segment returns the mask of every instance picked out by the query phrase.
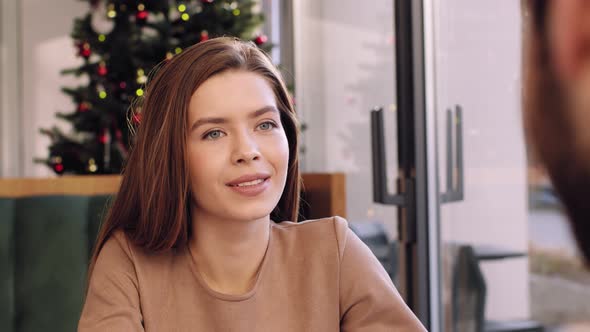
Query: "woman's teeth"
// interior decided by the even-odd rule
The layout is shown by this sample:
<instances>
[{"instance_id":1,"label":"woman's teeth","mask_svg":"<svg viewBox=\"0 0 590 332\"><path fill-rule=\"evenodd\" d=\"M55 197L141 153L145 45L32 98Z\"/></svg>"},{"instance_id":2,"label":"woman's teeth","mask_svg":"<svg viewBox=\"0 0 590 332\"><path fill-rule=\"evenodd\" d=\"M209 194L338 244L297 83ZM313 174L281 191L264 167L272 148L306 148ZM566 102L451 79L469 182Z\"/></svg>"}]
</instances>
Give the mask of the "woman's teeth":
<instances>
[{"instance_id":1,"label":"woman's teeth","mask_svg":"<svg viewBox=\"0 0 590 332\"><path fill-rule=\"evenodd\" d=\"M258 179L253 181L241 183L235 186L240 187L256 185L260 183L264 182L264 179Z\"/></svg>"}]
</instances>

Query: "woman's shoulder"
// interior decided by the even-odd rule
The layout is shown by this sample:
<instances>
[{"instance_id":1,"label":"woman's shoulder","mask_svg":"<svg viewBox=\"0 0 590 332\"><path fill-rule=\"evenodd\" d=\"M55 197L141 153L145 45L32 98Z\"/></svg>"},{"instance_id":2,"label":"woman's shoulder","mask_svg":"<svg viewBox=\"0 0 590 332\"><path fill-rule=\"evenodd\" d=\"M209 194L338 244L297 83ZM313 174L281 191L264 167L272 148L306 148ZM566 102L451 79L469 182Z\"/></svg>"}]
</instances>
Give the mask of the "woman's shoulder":
<instances>
[{"instance_id":1,"label":"woman's shoulder","mask_svg":"<svg viewBox=\"0 0 590 332\"><path fill-rule=\"evenodd\" d=\"M296 222L286 221L273 224L274 233L284 241L290 241L310 243L314 242L332 248L337 247L340 255L342 254L345 246L349 230L347 219L337 216Z\"/></svg>"},{"instance_id":2,"label":"woman's shoulder","mask_svg":"<svg viewBox=\"0 0 590 332\"><path fill-rule=\"evenodd\" d=\"M348 229L348 223L346 219L338 216L329 217L318 219L314 219L297 222L285 221L277 223L273 223L274 227L287 232L294 233L320 233L329 232L342 233Z\"/></svg>"},{"instance_id":3,"label":"woman's shoulder","mask_svg":"<svg viewBox=\"0 0 590 332\"><path fill-rule=\"evenodd\" d=\"M104 243L100 249L100 252L97 259L109 262L114 261L119 263L123 260L128 261L133 260L135 254L128 236L123 229L117 229L112 232L106 239Z\"/></svg>"},{"instance_id":4,"label":"woman's shoulder","mask_svg":"<svg viewBox=\"0 0 590 332\"><path fill-rule=\"evenodd\" d=\"M288 228L297 228L304 229L302 228L310 229L308 228L328 227L332 226L333 227L348 227L348 223L347 220L339 216L334 216L317 219L313 219L296 222L290 221L274 222L274 226L285 229Z\"/></svg>"},{"instance_id":5,"label":"woman's shoulder","mask_svg":"<svg viewBox=\"0 0 590 332\"><path fill-rule=\"evenodd\" d=\"M103 251L105 251L111 254L125 255L134 261L138 259L151 258L173 255L182 250L174 248L161 252L153 252L134 242L131 235L125 229L116 229L109 235L101 249L101 255Z\"/></svg>"},{"instance_id":6,"label":"woman's shoulder","mask_svg":"<svg viewBox=\"0 0 590 332\"><path fill-rule=\"evenodd\" d=\"M102 265L111 268L126 266L131 266L137 272L148 272L154 274L161 274L173 267L176 263L180 261L186 252L180 248L174 248L160 252L153 252L135 243L130 235L125 230L119 229L112 232L102 247L96 261L100 261Z\"/></svg>"}]
</instances>

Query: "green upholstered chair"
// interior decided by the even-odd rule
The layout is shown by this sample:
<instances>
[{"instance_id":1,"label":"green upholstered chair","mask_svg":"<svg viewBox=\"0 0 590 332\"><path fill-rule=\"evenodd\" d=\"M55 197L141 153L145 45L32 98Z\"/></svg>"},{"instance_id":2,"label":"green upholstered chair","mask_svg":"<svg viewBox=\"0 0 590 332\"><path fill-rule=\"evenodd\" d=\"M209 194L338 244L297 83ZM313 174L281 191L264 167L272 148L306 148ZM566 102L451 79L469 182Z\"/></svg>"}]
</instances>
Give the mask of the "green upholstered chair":
<instances>
[{"instance_id":1,"label":"green upholstered chair","mask_svg":"<svg viewBox=\"0 0 590 332\"><path fill-rule=\"evenodd\" d=\"M0 198L0 287L0 330L8 332L41 331L75 331L83 302L86 273L90 252L97 234L99 224L109 197L108 195L83 196L79 195L52 195L11 198Z\"/></svg>"}]
</instances>

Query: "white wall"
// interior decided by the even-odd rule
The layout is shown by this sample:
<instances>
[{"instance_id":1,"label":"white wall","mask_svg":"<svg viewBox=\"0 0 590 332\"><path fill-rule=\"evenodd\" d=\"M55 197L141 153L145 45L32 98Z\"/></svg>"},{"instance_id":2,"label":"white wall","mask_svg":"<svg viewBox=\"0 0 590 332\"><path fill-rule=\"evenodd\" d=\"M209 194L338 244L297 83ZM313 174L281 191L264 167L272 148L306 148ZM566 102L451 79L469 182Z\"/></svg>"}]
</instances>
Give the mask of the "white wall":
<instances>
[{"instance_id":1,"label":"white wall","mask_svg":"<svg viewBox=\"0 0 590 332\"><path fill-rule=\"evenodd\" d=\"M76 86L76 79L59 75L62 69L78 66L83 62L76 57L72 39L69 37L73 24L74 17L79 17L87 11L89 3L73 0L56 0L51 2L39 0L24 0L18 1L2 0L2 26L0 77L2 101L0 107L1 125L0 130L1 148L0 177L38 177L53 176L53 172L43 165L33 163L33 158L47 158L49 139L39 134L39 128L48 128L54 125L68 130L68 124L55 118L54 114L58 111L71 112L74 108L71 99L59 90L64 86Z\"/></svg>"},{"instance_id":2,"label":"white wall","mask_svg":"<svg viewBox=\"0 0 590 332\"><path fill-rule=\"evenodd\" d=\"M0 0L0 177L13 177L20 176L22 171L20 166L22 163L22 141L20 138L19 131L21 120L20 104L21 100L20 95L20 72L21 68L20 61L20 50L19 46L20 40L20 7L18 2L9 0Z\"/></svg>"},{"instance_id":3,"label":"white wall","mask_svg":"<svg viewBox=\"0 0 590 332\"><path fill-rule=\"evenodd\" d=\"M56 119L54 115L56 111L70 112L75 109L70 98L59 90L64 86L77 86L76 79L71 76L61 76L60 71L67 68L78 66L82 63L81 59L76 57L76 52L70 34L75 17L80 17L88 11L89 3L73 0L57 0L53 1L31 0L21 0L22 56L22 136L24 141L23 150L23 175L29 177L39 177L50 176L53 172L43 165L32 163L33 158L46 158L48 154L49 139L45 136L39 134L39 128L45 128L57 125L67 130L69 126L66 122Z\"/></svg>"},{"instance_id":4,"label":"white wall","mask_svg":"<svg viewBox=\"0 0 590 332\"><path fill-rule=\"evenodd\" d=\"M370 110L375 106L384 106L389 110L394 109L395 95L395 70L393 28L393 1L385 0L372 1L366 4L353 1L328 0L322 1L304 0L294 2L295 38L296 106L308 128L304 137L307 148L303 170L310 172L345 172L347 176L347 216L350 221L377 219L387 222L391 236L396 236L396 209L373 204L372 197L370 119ZM395 142L396 130L394 113L389 111L386 117L387 146L392 178L396 173L397 154Z\"/></svg>"}]
</instances>

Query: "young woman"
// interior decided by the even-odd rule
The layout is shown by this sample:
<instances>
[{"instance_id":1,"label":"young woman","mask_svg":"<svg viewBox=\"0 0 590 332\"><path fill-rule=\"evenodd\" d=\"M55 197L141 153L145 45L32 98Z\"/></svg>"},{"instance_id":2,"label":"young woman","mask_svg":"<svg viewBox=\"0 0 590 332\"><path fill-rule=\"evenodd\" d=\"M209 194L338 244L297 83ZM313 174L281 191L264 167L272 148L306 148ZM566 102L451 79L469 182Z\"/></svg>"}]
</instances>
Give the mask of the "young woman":
<instances>
[{"instance_id":1,"label":"young woman","mask_svg":"<svg viewBox=\"0 0 590 332\"><path fill-rule=\"evenodd\" d=\"M125 169L120 190L101 229L90 265L88 289L78 331L417 331L423 330L422 325L406 306L383 268L367 247L348 229L346 221L339 217L296 223L298 212L300 181L298 162L298 128L295 114L283 82L268 57L254 45L231 38L216 38L193 46L163 65L148 84L135 144Z\"/></svg>"}]
</instances>

